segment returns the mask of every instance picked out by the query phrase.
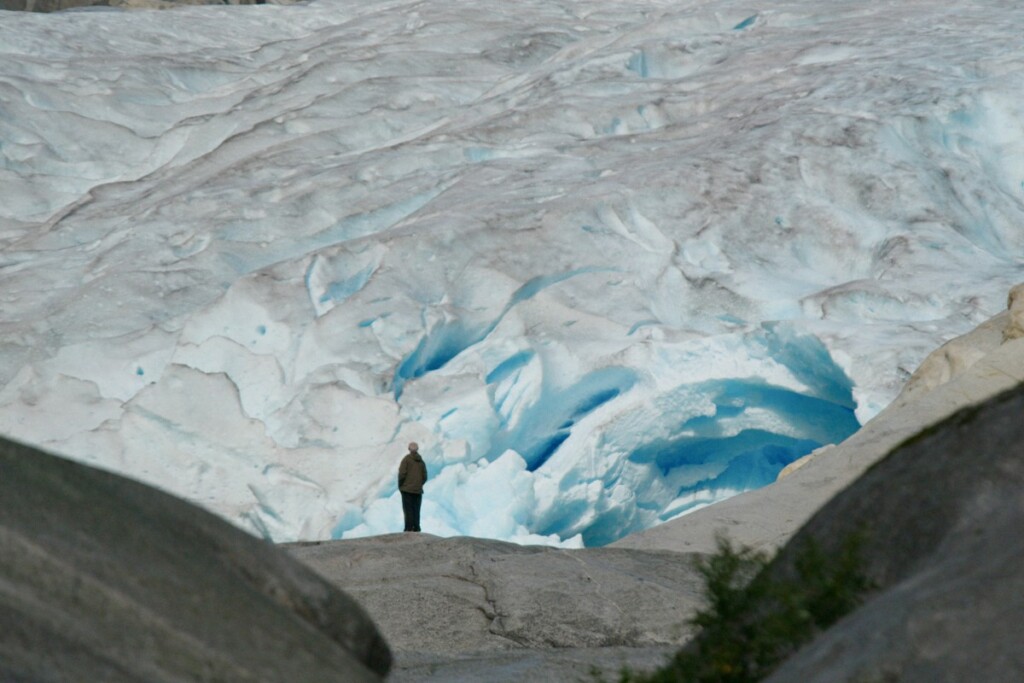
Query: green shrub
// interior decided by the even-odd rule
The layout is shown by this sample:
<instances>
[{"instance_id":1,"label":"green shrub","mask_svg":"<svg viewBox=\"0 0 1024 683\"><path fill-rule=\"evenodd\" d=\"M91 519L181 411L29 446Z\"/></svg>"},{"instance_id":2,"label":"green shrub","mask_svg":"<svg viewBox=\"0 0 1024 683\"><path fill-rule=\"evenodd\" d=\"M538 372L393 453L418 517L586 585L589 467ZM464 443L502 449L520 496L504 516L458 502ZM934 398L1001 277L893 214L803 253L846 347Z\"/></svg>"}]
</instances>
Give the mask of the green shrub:
<instances>
[{"instance_id":1,"label":"green shrub","mask_svg":"<svg viewBox=\"0 0 1024 683\"><path fill-rule=\"evenodd\" d=\"M719 537L717 553L697 563L697 569L703 578L705 605L690 621L700 629L694 640L680 651L667 666L653 673L644 675L623 671L619 683L744 683L761 680L819 631L826 628L859 605L873 584L865 575L860 551L864 541L861 533L846 537L837 553L829 555L813 540L804 543L796 553L790 578L778 578L783 573L770 568L768 555L745 548L735 548L725 537Z\"/></svg>"}]
</instances>

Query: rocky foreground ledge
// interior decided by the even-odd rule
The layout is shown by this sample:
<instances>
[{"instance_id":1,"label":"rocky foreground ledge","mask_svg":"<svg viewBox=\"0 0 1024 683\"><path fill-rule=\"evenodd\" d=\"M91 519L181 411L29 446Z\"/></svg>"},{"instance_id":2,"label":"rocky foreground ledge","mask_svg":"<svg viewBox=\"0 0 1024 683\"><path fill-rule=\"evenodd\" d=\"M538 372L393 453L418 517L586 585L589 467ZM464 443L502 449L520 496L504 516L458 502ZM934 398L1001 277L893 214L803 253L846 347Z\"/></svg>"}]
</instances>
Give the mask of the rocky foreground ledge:
<instances>
[{"instance_id":1,"label":"rocky foreground ledge","mask_svg":"<svg viewBox=\"0 0 1024 683\"><path fill-rule=\"evenodd\" d=\"M441 538L425 534L398 534L362 539L286 546L291 553L366 606L396 654L396 669L389 681L467 681L590 680L594 667L614 676L623 664L643 670L661 662L693 634L687 621L700 601L700 583L687 553L600 548L569 551L465 537Z\"/></svg>"}]
</instances>

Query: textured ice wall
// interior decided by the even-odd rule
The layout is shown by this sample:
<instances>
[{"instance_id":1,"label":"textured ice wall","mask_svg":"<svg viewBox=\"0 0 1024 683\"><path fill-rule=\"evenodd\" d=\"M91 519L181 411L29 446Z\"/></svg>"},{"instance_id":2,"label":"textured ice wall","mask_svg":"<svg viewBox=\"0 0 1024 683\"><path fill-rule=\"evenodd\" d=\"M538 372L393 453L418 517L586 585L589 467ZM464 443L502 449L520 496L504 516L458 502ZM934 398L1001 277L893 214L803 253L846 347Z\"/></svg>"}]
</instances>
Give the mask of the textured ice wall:
<instances>
[{"instance_id":1,"label":"textured ice wall","mask_svg":"<svg viewBox=\"0 0 1024 683\"><path fill-rule=\"evenodd\" d=\"M389 1L141 12L94 11L42 16L0 12L0 432L163 486L278 541L398 530L394 469L407 441L419 440L434 477L425 495L425 530L596 545L771 479L791 459L843 437L887 403L927 351L999 310L1024 258L1024 59L1019 47L1024 11L1017 3L855 2L536 2Z\"/></svg>"}]
</instances>

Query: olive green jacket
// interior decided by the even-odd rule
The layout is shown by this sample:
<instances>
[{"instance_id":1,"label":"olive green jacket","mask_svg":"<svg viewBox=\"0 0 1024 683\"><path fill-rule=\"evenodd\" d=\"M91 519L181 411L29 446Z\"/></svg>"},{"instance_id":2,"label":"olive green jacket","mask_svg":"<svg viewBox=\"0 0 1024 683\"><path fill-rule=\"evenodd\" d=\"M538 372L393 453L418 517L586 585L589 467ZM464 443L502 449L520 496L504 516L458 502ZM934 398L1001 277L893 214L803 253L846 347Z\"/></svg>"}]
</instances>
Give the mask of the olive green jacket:
<instances>
[{"instance_id":1,"label":"olive green jacket","mask_svg":"<svg viewBox=\"0 0 1024 683\"><path fill-rule=\"evenodd\" d=\"M423 494L423 486L428 479L427 468L419 453L413 452L409 452L402 460L399 467L398 478L398 487L400 491L415 494Z\"/></svg>"}]
</instances>

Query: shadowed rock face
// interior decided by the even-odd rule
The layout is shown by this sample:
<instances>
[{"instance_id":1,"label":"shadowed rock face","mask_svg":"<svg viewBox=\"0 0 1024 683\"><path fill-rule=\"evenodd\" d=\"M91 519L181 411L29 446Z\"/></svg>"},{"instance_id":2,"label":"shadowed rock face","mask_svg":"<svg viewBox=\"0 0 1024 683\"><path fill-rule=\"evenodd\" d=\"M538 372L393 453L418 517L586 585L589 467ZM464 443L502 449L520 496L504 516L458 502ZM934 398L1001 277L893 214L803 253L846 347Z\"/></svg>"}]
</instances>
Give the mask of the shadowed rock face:
<instances>
[{"instance_id":1,"label":"shadowed rock face","mask_svg":"<svg viewBox=\"0 0 1024 683\"><path fill-rule=\"evenodd\" d=\"M967 408L904 443L819 511L782 551L773 570L785 572L802 540L812 536L827 550L834 549L844 536L861 527L868 533L863 551L868 572L882 591L795 655L771 677L770 681L891 681L933 683L940 681L1024 681L1024 650L1021 632L1024 614L1024 384L979 406Z\"/></svg>"},{"instance_id":2,"label":"shadowed rock face","mask_svg":"<svg viewBox=\"0 0 1024 683\"><path fill-rule=\"evenodd\" d=\"M43 453L36 449L0 439L0 681L61 681L377 681L390 669L390 652L370 619L358 604L280 550L191 505L136 482Z\"/></svg>"}]
</instances>

